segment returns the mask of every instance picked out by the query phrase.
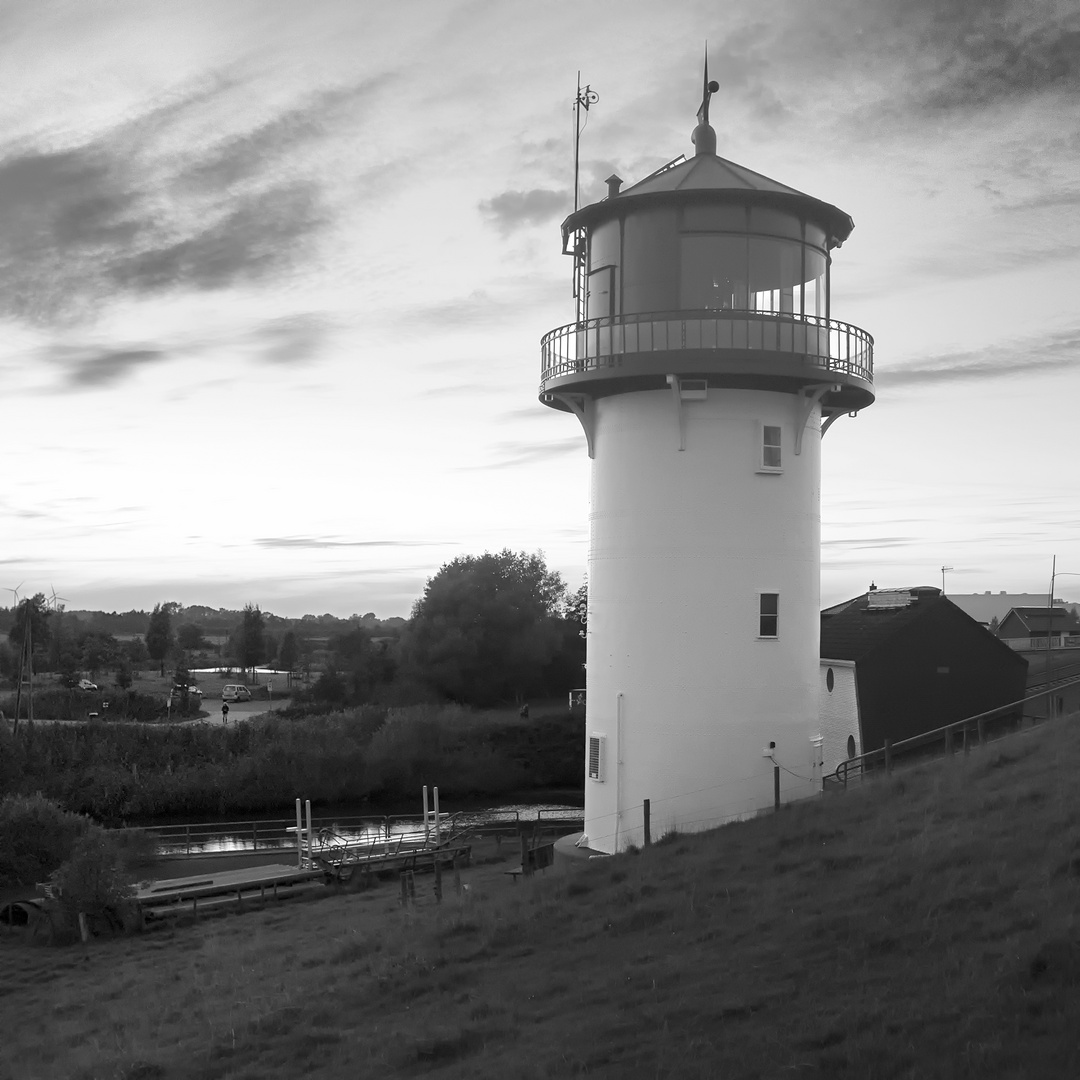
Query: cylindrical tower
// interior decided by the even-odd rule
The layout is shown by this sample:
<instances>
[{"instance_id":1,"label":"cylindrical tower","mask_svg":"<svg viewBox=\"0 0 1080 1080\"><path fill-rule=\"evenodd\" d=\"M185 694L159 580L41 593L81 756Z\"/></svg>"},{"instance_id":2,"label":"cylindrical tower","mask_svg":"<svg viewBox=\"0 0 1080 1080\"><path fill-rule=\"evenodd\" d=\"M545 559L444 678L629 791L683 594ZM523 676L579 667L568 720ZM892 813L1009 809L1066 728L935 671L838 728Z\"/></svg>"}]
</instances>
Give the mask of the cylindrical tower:
<instances>
[{"instance_id":1,"label":"cylindrical tower","mask_svg":"<svg viewBox=\"0 0 1080 1080\"><path fill-rule=\"evenodd\" d=\"M854 222L840 209L716 156L716 135L708 124L708 83L690 160L677 160L623 191L613 175L607 198L573 213L563 224L564 250L574 256L578 320L543 337L540 401L579 417L592 461L586 686L585 827L589 847L609 853L643 841L643 804L649 799L653 834L710 827L773 806L777 768L784 801L820 789L816 757L820 576L820 438L835 418L872 404L872 339L865 331L830 317L831 252L849 236Z\"/></svg>"}]
</instances>

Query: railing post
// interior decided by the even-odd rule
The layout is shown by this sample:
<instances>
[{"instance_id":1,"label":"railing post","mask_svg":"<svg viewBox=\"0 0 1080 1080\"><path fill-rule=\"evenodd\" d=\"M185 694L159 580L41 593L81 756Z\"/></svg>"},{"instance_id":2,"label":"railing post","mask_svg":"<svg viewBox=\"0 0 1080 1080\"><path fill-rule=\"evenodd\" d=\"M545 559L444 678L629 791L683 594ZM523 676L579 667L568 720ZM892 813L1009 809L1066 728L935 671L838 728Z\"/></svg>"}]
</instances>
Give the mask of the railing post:
<instances>
[{"instance_id":1,"label":"railing post","mask_svg":"<svg viewBox=\"0 0 1080 1080\"><path fill-rule=\"evenodd\" d=\"M978 743L981 747L984 743L985 739L984 721L983 718L979 718L977 723L978 737Z\"/></svg>"},{"instance_id":2,"label":"railing post","mask_svg":"<svg viewBox=\"0 0 1080 1080\"><path fill-rule=\"evenodd\" d=\"M945 745L945 750L946 754L951 754L953 751L952 728L951 726L946 726L944 731Z\"/></svg>"},{"instance_id":3,"label":"railing post","mask_svg":"<svg viewBox=\"0 0 1080 1080\"><path fill-rule=\"evenodd\" d=\"M779 765L774 765L774 811L780 810L780 769Z\"/></svg>"},{"instance_id":4,"label":"railing post","mask_svg":"<svg viewBox=\"0 0 1080 1080\"><path fill-rule=\"evenodd\" d=\"M892 740L887 738L884 741L884 754L885 770L887 775L891 774L892 768Z\"/></svg>"},{"instance_id":5,"label":"railing post","mask_svg":"<svg viewBox=\"0 0 1080 1080\"><path fill-rule=\"evenodd\" d=\"M650 799L643 799L644 844L646 847L651 845L651 806Z\"/></svg>"}]
</instances>

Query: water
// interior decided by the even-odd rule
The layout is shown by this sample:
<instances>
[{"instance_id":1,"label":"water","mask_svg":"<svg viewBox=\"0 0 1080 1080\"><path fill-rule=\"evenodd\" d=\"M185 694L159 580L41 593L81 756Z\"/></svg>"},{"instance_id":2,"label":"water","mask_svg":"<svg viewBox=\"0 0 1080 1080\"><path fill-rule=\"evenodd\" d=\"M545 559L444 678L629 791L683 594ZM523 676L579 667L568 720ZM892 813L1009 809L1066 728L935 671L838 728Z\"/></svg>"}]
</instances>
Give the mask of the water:
<instances>
[{"instance_id":1,"label":"water","mask_svg":"<svg viewBox=\"0 0 1080 1080\"><path fill-rule=\"evenodd\" d=\"M159 837L158 851L161 855L232 853L251 851L296 851L296 822L294 817L225 822L199 822L147 827ZM312 831L315 842L323 841L328 844L347 843L354 846L375 845L390 838L422 843L425 837L423 815L340 815L312 814ZM538 821L552 823L579 819L583 812L580 807L560 803L512 804L491 808L439 813L442 831L511 830ZM434 813L429 816L429 834L434 835Z\"/></svg>"}]
</instances>

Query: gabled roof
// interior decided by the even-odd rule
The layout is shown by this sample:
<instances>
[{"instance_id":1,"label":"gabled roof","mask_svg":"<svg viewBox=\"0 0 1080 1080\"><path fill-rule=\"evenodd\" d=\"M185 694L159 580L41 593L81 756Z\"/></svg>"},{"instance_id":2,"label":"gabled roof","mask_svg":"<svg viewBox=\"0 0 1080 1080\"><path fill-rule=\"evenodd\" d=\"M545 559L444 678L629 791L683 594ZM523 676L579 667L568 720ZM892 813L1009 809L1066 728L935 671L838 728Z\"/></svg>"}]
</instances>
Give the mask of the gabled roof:
<instances>
[{"instance_id":1,"label":"gabled roof","mask_svg":"<svg viewBox=\"0 0 1080 1080\"><path fill-rule=\"evenodd\" d=\"M1002 627L1009 618L1015 615L1023 627L1030 633L1045 633L1050 629L1059 632L1080 632L1080 619L1070 609L1056 606L1050 608L1042 607L1013 607L1002 621Z\"/></svg>"},{"instance_id":2,"label":"gabled roof","mask_svg":"<svg viewBox=\"0 0 1080 1080\"><path fill-rule=\"evenodd\" d=\"M858 661L925 614L931 607L948 602L935 587L925 586L906 589L876 590L824 610L821 614L821 641L820 654L822 658Z\"/></svg>"}]
</instances>

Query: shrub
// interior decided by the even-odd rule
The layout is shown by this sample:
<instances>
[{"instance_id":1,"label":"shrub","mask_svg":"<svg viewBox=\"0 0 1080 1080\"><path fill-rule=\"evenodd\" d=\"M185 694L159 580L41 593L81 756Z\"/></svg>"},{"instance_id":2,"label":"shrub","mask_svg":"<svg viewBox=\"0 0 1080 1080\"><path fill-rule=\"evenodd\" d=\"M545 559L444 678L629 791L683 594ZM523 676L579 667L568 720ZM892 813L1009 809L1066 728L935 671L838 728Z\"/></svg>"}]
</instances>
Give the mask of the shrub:
<instances>
[{"instance_id":1,"label":"shrub","mask_svg":"<svg viewBox=\"0 0 1080 1080\"><path fill-rule=\"evenodd\" d=\"M90 915L106 915L113 912L119 912L134 895L134 882L126 870L118 847L103 830L95 829L84 834L77 840L70 856L50 877L54 893L62 908L71 913L81 912Z\"/></svg>"},{"instance_id":2,"label":"shrub","mask_svg":"<svg viewBox=\"0 0 1080 1080\"><path fill-rule=\"evenodd\" d=\"M43 880L70 857L78 840L95 826L86 817L63 810L58 804L38 794L27 796L6 796L0 803L0 887L12 885L30 885Z\"/></svg>"}]
</instances>

